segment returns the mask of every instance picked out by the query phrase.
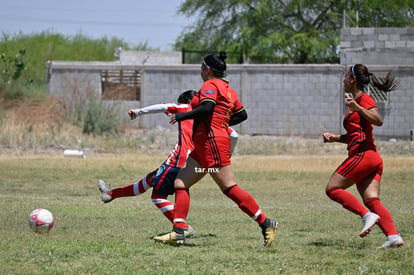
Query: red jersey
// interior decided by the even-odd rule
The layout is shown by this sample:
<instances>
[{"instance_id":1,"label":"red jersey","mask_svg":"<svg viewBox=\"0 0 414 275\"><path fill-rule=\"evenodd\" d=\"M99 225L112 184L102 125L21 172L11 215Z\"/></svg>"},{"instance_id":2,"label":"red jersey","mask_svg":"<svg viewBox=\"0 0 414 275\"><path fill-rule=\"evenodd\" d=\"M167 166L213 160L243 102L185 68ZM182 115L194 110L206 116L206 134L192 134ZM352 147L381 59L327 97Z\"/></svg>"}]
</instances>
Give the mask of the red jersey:
<instances>
[{"instance_id":1,"label":"red jersey","mask_svg":"<svg viewBox=\"0 0 414 275\"><path fill-rule=\"evenodd\" d=\"M193 134L193 140L203 144L207 139L217 137L225 137L229 138L228 130L230 118L234 113L240 112L245 109L239 100L237 93L229 86L229 82L223 79L213 79L205 81L200 90L193 98L191 103L192 109L198 108L202 102L210 101L215 104L214 112L209 117L200 119L201 118L194 119Z\"/></svg>"},{"instance_id":2,"label":"red jersey","mask_svg":"<svg viewBox=\"0 0 414 275\"><path fill-rule=\"evenodd\" d=\"M185 163L189 154L193 149L192 134L193 120L186 120L184 121L178 122L178 141L174 149L170 153L168 157L165 161L166 164L173 167L181 168ZM177 104L167 103L167 113L171 114L176 113L183 113L188 112L192 110L191 106L187 104Z\"/></svg>"},{"instance_id":3,"label":"red jersey","mask_svg":"<svg viewBox=\"0 0 414 275\"><path fill-rule=\"evenodd\" d=\"M354 155L361 152L369 150L376 150L376 146L374 142L373 125L357 112L353 112L349 107L344 119L343 124L347 132L347 147L349 155ZM372 97L365 93L361 93L355 100L358 104L368 110L377 107L375 102Z\"/></svg>"}]
</instances>

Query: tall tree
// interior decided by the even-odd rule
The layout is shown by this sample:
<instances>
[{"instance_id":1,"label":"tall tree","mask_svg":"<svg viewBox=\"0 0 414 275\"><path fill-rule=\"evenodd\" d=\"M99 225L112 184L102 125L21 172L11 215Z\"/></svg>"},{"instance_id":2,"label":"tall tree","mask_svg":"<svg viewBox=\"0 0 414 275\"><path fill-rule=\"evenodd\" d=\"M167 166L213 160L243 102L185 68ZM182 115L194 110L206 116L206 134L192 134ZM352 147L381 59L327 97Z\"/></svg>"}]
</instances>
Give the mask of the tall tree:
<instances>
[{"instance_id":1,"label":"tall tree","mask_svg":"<svg viewBox=\"0 0 414 275\"><path fill-rule=\"evenodd\" d=\"M218 51L224 49L228 52L241 54L249 59L250 63L335 63L339 61L337 48L339 44L340 33L344 20L343 15L345 10L347 22L355 22L358 15L360 27L399 27L414 26L414 13L413 0L324 0L243 0L185 0L181 5L178 12L190 18L196 17L195 23L186 30L177 40L175 45L176 49L205 50ZM230 60L236 62L237 54Z\"/></svg>"}]
</instances>

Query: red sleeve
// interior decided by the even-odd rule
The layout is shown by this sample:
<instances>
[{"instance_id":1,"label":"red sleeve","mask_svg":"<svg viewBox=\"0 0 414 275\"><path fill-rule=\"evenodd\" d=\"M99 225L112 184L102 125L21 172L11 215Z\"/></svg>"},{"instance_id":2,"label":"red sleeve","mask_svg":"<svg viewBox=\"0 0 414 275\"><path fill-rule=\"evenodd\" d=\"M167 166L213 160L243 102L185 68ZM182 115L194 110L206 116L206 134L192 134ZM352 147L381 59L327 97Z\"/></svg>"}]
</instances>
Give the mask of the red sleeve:
<instances>
[{"instance_id":1,"label":"red sleeve","mask_svg":"<svg viewBox=\"0 0 414 275\"><path fill-rule=\"evenodd\" d=\"M218 94L218 89L215 84L211 81L206 81L201 88L199 93L200 93L199 103L201 103L204 101L210 101L214 103L216 103L216 99Z\"/></svg>"},{"instance_id":2,"label":"red sleeve","mask_svg":"<svg viewBox=\"0 0 414 275\"><path fill-rule=\"evenodd\" d=\"M376 103L372 97L367 94L365 94L361 99L359 103L361 106L368 110L377 107Z\"/></svg>"},{"instance_id":3,"label":"red sleeve","mask_svg":"<svg viewBox=\"0 0 414 275\"><path fill-rule=\"evenodd\" d=\"M244 111L244 107L241 102L237 99L236 103L235 101L235 106L233 114L234 113L238 113L242 111L243 109Z\"/></svg>"},{"instance_id":4,"label":"red sleeve","mask_svg":"<svg viewBox=\"0 0 414 275\"><path fill-rule=\"evenodd\" d=\"M170 114L181 113L186 112L188 111L190 106L187 104L169 104L168 107L167 111L169 115Z\"/></svg>"}]
</instances>

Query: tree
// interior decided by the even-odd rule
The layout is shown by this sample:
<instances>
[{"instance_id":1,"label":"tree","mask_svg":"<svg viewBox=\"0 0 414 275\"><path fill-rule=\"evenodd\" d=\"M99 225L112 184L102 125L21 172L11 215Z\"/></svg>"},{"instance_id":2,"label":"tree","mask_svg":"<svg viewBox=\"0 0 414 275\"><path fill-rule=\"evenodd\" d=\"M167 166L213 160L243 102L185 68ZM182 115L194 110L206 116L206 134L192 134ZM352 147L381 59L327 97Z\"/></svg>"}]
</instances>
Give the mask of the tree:
<instances>
[{"instance_id":1,"label":"tree","mask_svg":"<svg viewBox=\"0 0 414 275\"><path fill-rule=\"evenodd\" d=\"M391 0L387 1L375 0L328 0L322 1L314 0L185 0L177 12L188 17L196 16L197 18L193 26L189 26L176 41L175 48L182 49L219 51L224 49L228 52L238 53L248 58L250 63L337 63L339 60L337 48L340 42L340 30L343 24L343 15L345 10L348 18L355 22L357 10L359 17L359 27L399 27L414 26L412 0ZM229 62L236 62L235 57Z\"/></svg>"}]
</instances>

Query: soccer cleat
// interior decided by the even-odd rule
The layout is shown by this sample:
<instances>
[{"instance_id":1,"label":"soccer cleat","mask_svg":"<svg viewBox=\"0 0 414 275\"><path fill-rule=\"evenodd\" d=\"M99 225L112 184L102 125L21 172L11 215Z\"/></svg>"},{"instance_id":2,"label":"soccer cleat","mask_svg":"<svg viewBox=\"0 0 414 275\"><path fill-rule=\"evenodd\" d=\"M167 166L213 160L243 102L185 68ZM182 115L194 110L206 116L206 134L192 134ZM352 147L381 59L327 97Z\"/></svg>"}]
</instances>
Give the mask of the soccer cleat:
<instances>
[{"instance_id":1,"label":"soccer cleat","mask_svg":"<svg viewBox=\"0 0 414 275\"><path fill-rule=\"evenodd\" d=\"M377 248L391 248L403 246L404 242L400 235L398 234L394 235L390 235L386 237L384 244Z\"/></svg>"},{"instance_id":2,"label":"soccer cleat","mask_svg":"<svg viewBox=\"0 0 414 275\"><path fill-rule=\"evenodd\" d=\"M112 191L112 190L111 186L106 184L103 180L99 180L98 182L98 186L101 193L101 198L104 203L107 203L112 201L113 199L113 197L108 194Z\"/></svg>"},{"instance_id":3,"label":"soccer cleat","mask_svg":"<svg viewBox=\"0 0 414 275\"><path fill-rule=\"evenodd\" d=\"M364 237L369 234L374 225L379 222L380 217L376 214L371 212L369 212L362 217L363 226L360 232L360 236L361 238Z\"/></svg>"},{"instance_id":4,"label":"soccer cleat","mask_svg":"<svg viewBox=\"0 0 414 275\"><path fill-rule=\"evenodd\" d=\"M262 232L264 239L263 247L265 248L270 247L270 246L274 240L275 236L275 232L278 225L277 221L272 219L267 219L266 217L266 219L262 226Z\"/></svg>"},{"instance_id":5,"label":"soccer cleat","mask_svg":"<svg viewBox=\"0 0 414 275\"><path fill-rule=\"evenodd\" d=\"M180 245L184 244L185 240L185 233L181 234L178 233L174 231L171 232L160 236L155 236L154 239L155 241L164 243Z\"/></svg>"},{"instance_id":6,"label":"soccer cleat","mask_svg":"<svg viewBox=\"0 0 414 275\"><path fill-rule=\"evenodd\" d=\"M189 227L184 229L184 233L185 239L190 238L191 238L195 235L195 231L193 227L190 225L187 226Z\"/></svg>"}]
</instances>

